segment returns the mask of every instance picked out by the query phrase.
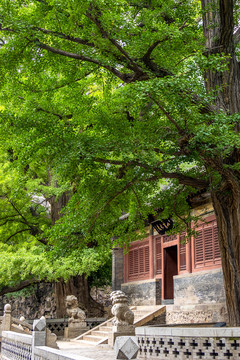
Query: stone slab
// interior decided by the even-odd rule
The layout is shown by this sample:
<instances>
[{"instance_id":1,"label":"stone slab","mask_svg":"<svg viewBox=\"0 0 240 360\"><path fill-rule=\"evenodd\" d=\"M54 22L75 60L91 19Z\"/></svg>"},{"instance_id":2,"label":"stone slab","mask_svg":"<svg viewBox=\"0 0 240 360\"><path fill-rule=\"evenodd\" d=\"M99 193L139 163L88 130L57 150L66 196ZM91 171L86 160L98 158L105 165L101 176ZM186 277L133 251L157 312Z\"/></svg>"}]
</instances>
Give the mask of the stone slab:
<instances>
[{"instance_id":1,"label":"stone slab","mask_svg":"<svg viewBox=\"0 0 240 360\"><path fill-rule=\"evenodd\" d=\"M72 340L70 341L57 341L58 345L62 352L67 354L71 353L76 354L87 357L94 360L114 360L115 356L113 348L106 344L94 346L87 345L85 344L81 344L81 341Z\"/></svg>"}]
</instances>

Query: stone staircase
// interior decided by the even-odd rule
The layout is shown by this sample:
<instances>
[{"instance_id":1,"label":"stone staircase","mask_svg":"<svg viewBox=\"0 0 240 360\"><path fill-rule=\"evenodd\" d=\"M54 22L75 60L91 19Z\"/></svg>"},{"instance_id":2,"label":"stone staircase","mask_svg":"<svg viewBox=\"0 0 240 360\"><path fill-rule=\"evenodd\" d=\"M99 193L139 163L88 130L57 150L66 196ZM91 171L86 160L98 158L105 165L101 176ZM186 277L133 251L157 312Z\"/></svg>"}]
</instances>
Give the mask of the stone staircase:
<instances>
[{"instance_id":1,"label":"stone staircase","mask_svg":"<svg viewBox=\"0 0 240 360\"><path fill-rule=\"evenodd\" d=\"M112 323L113 317L105 322L94 328L81 335L74 339L74 341L78 341L80 345L81 344L85 346L91 345L94 346L102 344L108 344L108 336L110 332L111 334L112 328ZM148 323L154 319L162 315L166 312L166 306L159 305L157 306L139 306L131 307L131 309L134 313L134 326L142 326Z\"/></svg>"}]
</instances>

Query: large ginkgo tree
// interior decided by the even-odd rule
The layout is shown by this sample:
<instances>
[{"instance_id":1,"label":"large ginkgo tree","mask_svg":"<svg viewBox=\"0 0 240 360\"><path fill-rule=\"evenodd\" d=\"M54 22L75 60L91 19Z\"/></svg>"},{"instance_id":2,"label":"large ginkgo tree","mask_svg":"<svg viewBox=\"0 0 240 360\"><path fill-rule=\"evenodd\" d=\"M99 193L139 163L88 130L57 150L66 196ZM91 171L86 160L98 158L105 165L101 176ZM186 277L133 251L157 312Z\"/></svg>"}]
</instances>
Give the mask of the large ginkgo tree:
<instances>
[{"instance_id":1,"label":"large ginkgo tree","mask_svg":"<svg viewBox=\"0 0 240 360\"><path fill-rule=\"evenodd\" d=\"M115 0L63 0L42 0L22 1L2 0L0 9L1 139L4 149L12 154L11 166L24 174L31 186L31 194L43 195L43 183L39 169L43 168L59 191L58 196L69 193L69 200L60 219L52 226L43 228L45 241L59 251L59 258L62 252L84 248L94 254L95 249L109 249L113 236L118 242L125 243L136 236L136 229L143 229L146 216L160 208L162 218L173 217L177 232L191 220L187 197L199 191L209 192L216 213L229 319L231 325L240 325L240 204L239 77L238 50L239 32L239 3L232 0ZM130 213L126 221L118 221L123 211Z\"/></svg>"}]
</instances>

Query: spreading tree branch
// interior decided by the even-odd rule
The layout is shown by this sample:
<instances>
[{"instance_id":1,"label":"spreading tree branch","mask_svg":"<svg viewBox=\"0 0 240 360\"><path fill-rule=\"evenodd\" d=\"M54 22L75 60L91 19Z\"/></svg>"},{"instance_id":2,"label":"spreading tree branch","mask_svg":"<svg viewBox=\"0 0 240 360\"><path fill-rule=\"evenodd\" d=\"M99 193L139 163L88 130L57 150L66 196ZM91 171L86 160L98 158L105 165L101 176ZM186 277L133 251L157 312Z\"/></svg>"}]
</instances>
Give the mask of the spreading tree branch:
<instances>
[{"instance_id":1,"label":"spreading tree branch","mask_svg":"<svg viewBox=\"0 0 240 360\"><path fill-rule=\"evenodd\" d=\"M17 213L23 220L24 224L25 224L31 228L31 226L27 220L24 216L18 209L15 205L9 198L10 197L6 196L8 200L8 201L11 205L13 208Z\"/></svg>"},{"instance_id":2,"label":"spreading tree branch","mask_svg":"<svg viewBox=\"0 0 240 360\"><path fill-rule=\"evenodd\" d=\"M131 186L135 183L137 179L135 178L130 181L121 189L117 192L103 205L102 209L101 209L94 215L94 219L90 225L88 232L92 232L91 231L98 218L108 205L110 205L110 203L120 195L126 191L127 189L131 188Z\"/></svg>"},{"instance_id":3,"label":"spreading tree branch","mask_svg":"<svg viewBox=\"0 0 240 360\"><path fill-rule=\"evenodd\" d=\"M159 40L155 42L150 46L145 54L142 59L145 61L143 62L148 62L150 59L151 54L153 51L160 43L169 39L169 36L166 36L163 40Z\"/></svg>"},{"instance_id":4,"label":"spreading tree branch","mask_svg":"<svg viewBox=\"0 0 240 360\"><path fill-rule=\"evenodd\" d=\"M1 223L0 226L3 226L10 222L17 222L16 219L12 219L8 218L10 219L5 220L5 222ZM24 222L20 220L19 222L25 224ZM16 216L18 216L17 214Z\"/></svg>"},{"instance_id":5,"label":"spreading tree branch","mask_svg":"<svg viewBox=\"0 0 240 360\"><path fill-rule=\"evenodd\" d=\"M189 222L183 217L178 214L176 207L177 203L176 205L178 195L184 190L185 185L181 188L180 188L174 196L173 203L173 211L176 216L185 224L187 229L191 228L191 224L189 224Z\"/></svg>"},{"instance_id":6,"label":"spreading tree branch","mask_svg":"<svg viewBox=\"0 0 240 360\"><path fill-rule=\"evenodd\" d=\"M32 279L30 280L25 280L21 281L17 284L13 286L3 286L0 291L0 296L2 296L6 294L16 292L21 290L25 288L38 283L43 282L43 280L40 280Z\"/></svg>"},{"instance_id":7,"label":"spreading tree branch","mask_svg":"<svg viewBox=\"0 0 240 360\"><path fill-rule=\"evenodd\" d=\"M22 229L17 231L13 234L9 236L5 241L4 239L4 243L6 243L12 238L18 234L23 232L28 231L30 232L31 230L31 228L25 228L27 229Z\"/></svg>"},{"instance_id":8,"label":"spreading tree branch","mask_svg":"<svg viewBox=\"0 0 240 360\"><path fill-rule=\"evenodd\" d=\"M44 109L40 107L35 109L37 110L35 111L41 111L46 113L49 114L53 115L57 117L61 120L65 118L67 119L71 119L73 115L71 114L67 115L63 115L49 111Z\"/></svg>"},{"instance_id":9,"label":"spreading tree branch","mask_svg":"<svg viewBox=\"0 0 240 360\"><path fill-rule=\"evenodd\" d=\"M39 47L55 54L56 54L67 57L76 59L77 60L85 61L91 63L92 63L98 66L106 69L122 80L124 82L128 82L132 81L132 75L130 74L121 73L120 71L113 67L109 65L102 63L99 61L79 54L73 53L59 49L54 48L48 45L43 43L38 40L37 43Z\"/></svg>"},{"instance_id":10,"label":"spreading tree branch","mask_svg":"<svg viewBox=\"0 0 240 360\"><path fill-rule=\"evenodd\" d=\"M143 70L142 69L129 55L117 41L111 37L103 27L100 21L97 17L97 16L92 14L89 10L86 14L87 17L92 21L93 21L98 28L101 34L111 42L130 63L131 64L133 69L135 72L143 74Z\"/></svg>"},{"instance_id":11,"label":"spreading tree branch","mask_svg":"<svg viewBox=\"0 0 240 360\"><path fill-rule=\"evenodd\" d=\"M147 170L152 173L154 173L154 175L144 180L149 181L153 181L157 180L161 178L172 179L177 179L181 184L198 187L201 188L206 188L209 186L209 182L205 180L197 178L196 178L175 172L167 172L157 166L153 166L146 164L141 163L137 160L133 160L128 162L118 161L120 160L114 160L99 158L94 158L93 161L109 164L116 165L120 165L125 167L125 168L133 166L145 168ZM165 161L160 161L159 164L163 163Z\"/></svg>"},{"instance_id":12,"label":"spreading tree branch","mask_svg":"<svg viewBox=\"0 0 240 360\"><path fill-rule=\"evenodd\" d=\"M185 132L177 123L170 115L161 105L158 101L153 98L150 94L147 94L150 99L155 103L168 119L175 127L180 135L184 135L185 133Z\"/></svg>"},{"instance_id":13,"label":"spreading tree branch","mask_svg":"<svg viewBox=\"0 0 240 360\"><path fill-rule=\"evenodd\" d=\"M158 172L160 173L149 177L150 178L144 178L141 180L138 181L148 181L146 182L152 181L156 181L162 178L169 179L175 179L179 181L179 183L185 185L203 189L203 188L207 188L209 186L209 182L205 180L197 178L196 178L182 174L177 173L175 172L169 173L165 171L159 169Z\"/></svg>"},{"instance_id":14,"label":"spreading tree branch","mask_svg":"<svg viewBox=\"0 0 240 360\"><path fill-rule=\"evenodd\" d=\"M40 234L42 232L36 225L30 224L26 218L24 216L18 209L15 205L9 198L6 194L6 197L13 208L22 219L21 223L27 225L28 227L29 228L22 229L16 232L9 237L5 240L7 242L13 237L19 233L27 231L29 231L31 235L35 236ZM45 239L38 239L37 237L37 240L41 243L45 245L49 244L48 243Z\"/></svg>"},{"instance_id":15,"label":"spreading tree branch","mask_svg":"<svg viewBox=\"0 0 240 360\"><path fill-rule=\"evenodd\" d=\"M72 37L74 36L67 35L61 32L58 32L46 29L39 27L33 27L33 30L36 30L41 32L45 34L47 34L58 37L62 38L62 39L77 43L83 45L88 46L94 48L95 46L95 44L90 42L87 40L82 39L77 37Z\"/></svg>"}]
</instances>

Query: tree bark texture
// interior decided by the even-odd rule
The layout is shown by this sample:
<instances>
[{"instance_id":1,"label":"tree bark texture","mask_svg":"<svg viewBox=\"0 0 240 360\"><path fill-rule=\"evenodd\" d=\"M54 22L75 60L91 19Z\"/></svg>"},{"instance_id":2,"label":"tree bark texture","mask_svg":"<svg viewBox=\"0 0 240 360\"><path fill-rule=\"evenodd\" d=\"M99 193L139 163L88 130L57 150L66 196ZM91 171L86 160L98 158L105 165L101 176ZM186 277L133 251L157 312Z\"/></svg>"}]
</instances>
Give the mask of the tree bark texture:
<instances>
[{"instance_id":1,"label":"tree bark texture","mask_svg":"<svg viewBox=\"0 0 240 360\"><path fill-rule=\"evenodd\" d=\"M206 56L218 53L227 57L228 65L228 70L223 72L207 70L205 76L205 85L207 92L214 90L216 90L216 94L215 103L218 108L223 110L229 114L234 114L240 111L240 93L239 70L239 65L236 57L234 43L234 35L233 0L202 0L203 18L203 29L206 42Z\"/></svg>"},{"instance_id":2,"label":"tree bark texture","mask_svg":"<svg viewBox=\"0 0 240 360\"><path fill-rule=\"evenodd\" d=\"M79 276L72 277L66 282L63 280L58 281L55 285L56 303L57 313L57 317L60 318L66 316L65 299L67 295L75 295L77 298L79 303L79 307L86 311L86 315L89 317L100 317L104 315L104 310L103 305L98 303L91 297L90 293L90 289L87 278L83 275Z\"/></svg>"},{"instance_id":3,"label":"tree bark texture","mask_svg":"<svg viewBox=\"0 0 240 360\"><path fill-rule=\"evenodd\" d=\"M219 244L221 253L226 298L226 302L229 319L229 323L232 326L240 326L240 187L239 183L232 184L226 181L225 180L219 190L212 192L212 199L217 219Z\"/></svg>"},{"instance_id":4,"label":"tree bark texture","mask_svg":"<svg viewBox=\"0 0 240 360\"><path fill-rule=\"evenodd\" d=\"M221 183L212 187L211 195L216 215L218 228L219 242L220 247L226 297L226 302L230 326L240 326L240 176L239 171L225 167L239 161L240 157L239 149L234 149L227 159L221 158L213 158L205 154L205 160L206 167L210 166L218 172L221 176ZM222 72L207 70L205 74L205 83L207 92L215 90L216 94L215 101L216 108L220 111L224 111L226 115L231 115L240 112L240 85L239 66L235 52L234 45L234 29L233 12L234 0L202 0L203 18L203 26L206 43L206 56L218 53L222 56L227 56L228 68L226 71ZM236 125L236 131L239 131L239 125Z\"/></svg>"},{"instance_id":5,"label":"tree bark texture","mask_svg":"<svg viewBox=\"0 0 240 360\"><path fill-rule=\"evenodd\" d=\"M61 211L67 204L71 197L71 194L66 192L65 192L57 198L56 196L52 196L49 200L49 202L51 206L51 216L52 224L54 225L56 221L60 219L62 216Z\"/></svg>"}]
</instances>

